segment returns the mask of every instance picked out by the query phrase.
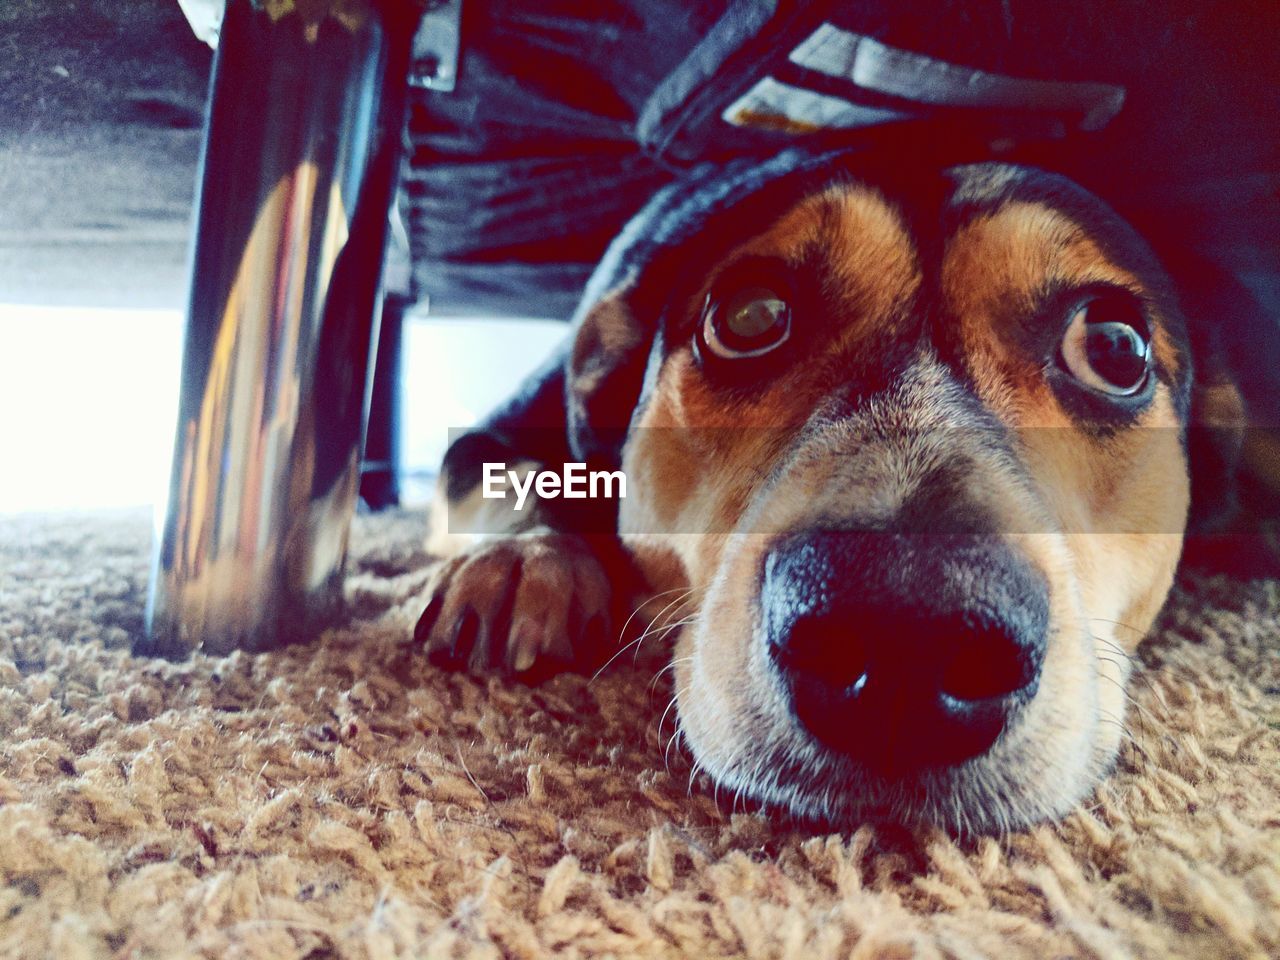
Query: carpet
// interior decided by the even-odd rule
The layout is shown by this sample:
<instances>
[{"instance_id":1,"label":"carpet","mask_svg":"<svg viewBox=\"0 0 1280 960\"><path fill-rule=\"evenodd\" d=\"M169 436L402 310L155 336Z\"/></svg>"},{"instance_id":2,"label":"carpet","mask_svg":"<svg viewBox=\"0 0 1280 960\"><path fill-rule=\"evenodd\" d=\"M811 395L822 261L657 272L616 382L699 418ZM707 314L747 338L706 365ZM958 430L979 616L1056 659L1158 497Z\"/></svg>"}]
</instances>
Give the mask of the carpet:
<instances>
[{"instance_id":1,"label":"carpet","mask_svg":"<svg viewBox=\"0 0 1280 960\"><path fill-rule=\"evenodd\" d=\"M420 550L425 521L413 513L359 518L349 584L350 621L314 642L263 655L167 662L130 656L129 637L142 626L150 521L142 512L0 519L0 957L56 958L728 957L766 958L1277 957L1280 946L1280 584L1187 573L1142 655L1127 722L1130 738L1114 776L1065 821L1011 836L958 843L939 833L872 825L829 837L746 810L690 773L689 759L666 744L673 731L660 649L624 657L598 680L569 675L531 688L438 673L403 647L428 559Z\"/></svg>"}]
</instances>

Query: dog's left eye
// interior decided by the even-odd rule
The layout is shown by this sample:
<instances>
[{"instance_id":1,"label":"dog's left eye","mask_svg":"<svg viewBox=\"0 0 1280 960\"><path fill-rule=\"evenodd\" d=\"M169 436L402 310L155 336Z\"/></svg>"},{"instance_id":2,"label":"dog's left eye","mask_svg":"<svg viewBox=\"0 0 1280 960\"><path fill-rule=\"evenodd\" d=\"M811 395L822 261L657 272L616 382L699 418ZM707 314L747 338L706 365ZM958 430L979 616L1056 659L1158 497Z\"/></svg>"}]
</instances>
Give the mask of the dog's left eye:
<instances>
[{"instance_id":1,"label":"dog's left eye","mask_svg":"<svg viewBox=\"0 0 1280 960\"><path fill-rule=\"evenodd\" d=\"M1113 396L1128 396L1138 393L1146 383L1151 363L1150 337L1139 306L1122 297L1103 296L1079 305L1072 315L1061 344L1061 362L1077 380L1096 391Z\"/></svg>"},{"instance_id":2,"label":"dog's left eye","mask_svg":"<svg viewBox=\"0 0 1280 960\"><path fill-rule=\"evenodd\" d=\"M791 307L786 297L774 289L764 286L744 287L720 301L709 298L704 311L701 334L703 343L713 354L726 359L738 359L760 356L774 350L788 339L791 329Z\"/></svg>"}]
</instances>

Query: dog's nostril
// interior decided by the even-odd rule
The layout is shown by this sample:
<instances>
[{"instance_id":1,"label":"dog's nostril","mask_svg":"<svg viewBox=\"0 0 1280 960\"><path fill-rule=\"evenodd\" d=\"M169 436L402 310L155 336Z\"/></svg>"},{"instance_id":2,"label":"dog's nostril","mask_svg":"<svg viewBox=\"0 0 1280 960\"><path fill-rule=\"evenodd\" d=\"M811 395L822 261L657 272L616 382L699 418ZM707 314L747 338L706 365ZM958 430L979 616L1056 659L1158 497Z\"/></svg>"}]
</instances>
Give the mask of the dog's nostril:
<instances>
[{"instance_id":1,"label":"dog's nostril","mask_svg":"<svg viewBox=\"0 0 1280 960\"><path fill-rule=\"evenodd\" d=\"M821 618L803 618L772 638L773 658L785 672L808 674L820 679L827 685L848 695L856 695L866 684L869 665L867 649L864 642L865 632L853 624L836 622Z\"/></svg>"},{"instance_id":2,"label":"dog's nostril","mask_svg":"<svg viewBox=\"0 0 1280 960\"><path fill-rule=\"evenodd\" d=\"M968 702L1007 696L1023 691L1036 680L1035 665L1025 648L1003 631L989 628L975 631L966 638L942 672L939 687L941 693L957 701Z\"/></svg>"},{"instance_id":3,"label":"dog's nostril","mask_svg":"<svg viewBox=\"0 0 1280 960\"><path fill-rule=\"evenodd\" d=\"M761 597L768 650L784 682L797 720L819 743L891 778L928 768L955 765L986 752L1004 730L1009 717L1035 694L1048 626L1048 584L1025 561L997 540L923 538L921 542L896 535L818 531L784 540L765 559Z\"/></svg>"}]
</instances>

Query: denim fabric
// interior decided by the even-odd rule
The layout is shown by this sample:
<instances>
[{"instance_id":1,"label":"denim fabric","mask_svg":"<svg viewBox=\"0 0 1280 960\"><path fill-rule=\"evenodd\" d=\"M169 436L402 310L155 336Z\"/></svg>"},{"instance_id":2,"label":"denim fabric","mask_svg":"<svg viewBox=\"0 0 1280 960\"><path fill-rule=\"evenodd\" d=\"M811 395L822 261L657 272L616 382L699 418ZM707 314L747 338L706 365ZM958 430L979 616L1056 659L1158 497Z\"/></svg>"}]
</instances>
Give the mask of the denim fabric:
<instances>
[{"instance_id":1,"label":"denim fabric","mask_svg":"<svg viewBox=\"0 0 1280 960\"><path fill-rule=\"evenodd\" d=\"M459 86L453 93L422 91L412 109L409 219L417 288L439 313L570 316L585 280L613 234L659 187L696 162L746 155L768 156L798 141L791 133L733 127L721 118L724 108L765 76L832 94L834 81L787 61L790 51L824 21L906 51L1012 77L1116 84L1126 88L1124 108L1101 132L1082 133L1071 119L1031 110L988 110L919 103L865 90L863 103L902 112L910 125L932 127L939 161L991 157L1057 169L1097 193L1135 223L1190 285L1189 301L1221 318L1227 346L1258 373L1256 390L1273 401L1280 399L1272 371L1280 360L1280 289L1280 7L1255 3L1212 8L1185 0L1124 4L1101 0L1059 5L1026 0L804 2L633 0L595 2L491 0L465 4ZM843 139L877 149L894 131L878 129L821 133L810 141L824 147Z\"/></svg>"}]
</instances>

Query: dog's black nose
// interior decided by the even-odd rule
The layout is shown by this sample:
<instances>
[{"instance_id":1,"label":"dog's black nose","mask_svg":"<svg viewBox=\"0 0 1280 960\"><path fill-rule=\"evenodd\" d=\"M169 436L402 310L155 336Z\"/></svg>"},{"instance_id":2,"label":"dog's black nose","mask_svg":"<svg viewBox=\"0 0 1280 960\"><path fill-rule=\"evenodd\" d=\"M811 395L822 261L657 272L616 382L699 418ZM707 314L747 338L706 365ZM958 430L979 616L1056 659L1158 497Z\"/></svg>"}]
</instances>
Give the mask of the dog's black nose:
<instances>
[{"instance_id":1,"label":"dog's black nose","mask_svg":"<svg viewBox=\"0 0 1280 960\"><path fill-rule=\"evenodd\" d=\"M887 777L956 763L985 752L1003 730L1013 711L1036 693L1048 626L1048 586L1029 562L995 537L854 532L821 530L790 536L765 555L761 596L765 637L771 657L787 682L796 716L819 741Z\"/></svg>"}]
</instances>

